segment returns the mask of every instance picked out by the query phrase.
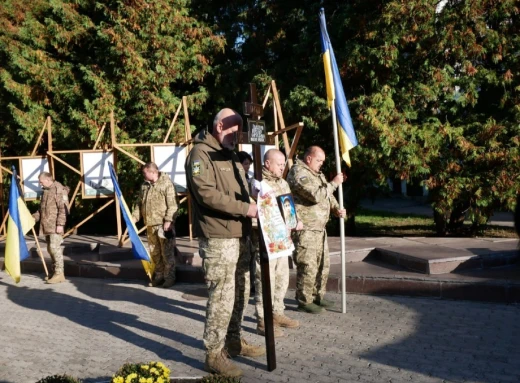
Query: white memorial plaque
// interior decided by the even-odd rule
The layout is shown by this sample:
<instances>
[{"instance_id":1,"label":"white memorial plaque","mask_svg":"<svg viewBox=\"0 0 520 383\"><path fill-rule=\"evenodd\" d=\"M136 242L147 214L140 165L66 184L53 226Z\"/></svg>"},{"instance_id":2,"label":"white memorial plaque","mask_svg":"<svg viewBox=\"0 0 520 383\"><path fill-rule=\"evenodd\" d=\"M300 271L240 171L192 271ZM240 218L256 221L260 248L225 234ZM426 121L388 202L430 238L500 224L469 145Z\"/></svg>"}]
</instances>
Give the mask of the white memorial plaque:
<instances>
[{"instance_id":1,"label":"white memorial plaque","mask_svg":"<svg viewBox=\"0 0 520 383\"><path fill-rule=\"evenodd\" d=\"M114 186L112 182L108 166L108 162L114 163L114 156L113 152L81 152L81 165L83 177L83 198L97 198L110 197L114 195Z\"/></svg>"},{"instance_id":2,"label":"white memorial plaque","mask_svg":"<svg viewBox=\"0 0 520 383\"><path fill-rule=\"evenodd\" d=\"M25 200L32 200L36 199L42 195L43 191L39 184L38 177L42 172L50 172L47 158L20 158L21 166L21 174L20 174L23 184L23 195Z\"/></svg>"},{"instance_id":3,"label":"white memorial plaque","mask_svg":"<svg viewBox=\"0 0 520 383\"><path fill-rule=\"evenodd\" d=\"M174 185L177 193L187 193L187 185L186 174L184 166L187 155L187 146L169 145L158 145L156 146L152 146L152 158L158 167L160 172L163 172L168 174Z\"/></svg>"}]
</instances>

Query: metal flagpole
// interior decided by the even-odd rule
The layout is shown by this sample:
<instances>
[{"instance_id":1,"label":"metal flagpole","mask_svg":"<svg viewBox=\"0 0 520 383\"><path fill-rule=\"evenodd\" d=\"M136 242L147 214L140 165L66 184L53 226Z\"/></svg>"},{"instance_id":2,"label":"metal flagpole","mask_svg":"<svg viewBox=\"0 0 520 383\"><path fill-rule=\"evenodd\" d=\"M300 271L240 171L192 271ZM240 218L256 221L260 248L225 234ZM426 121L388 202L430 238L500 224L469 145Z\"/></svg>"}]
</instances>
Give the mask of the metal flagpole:
<instances>
[{"instance_id":1,"label":"metal flagpole","mask_svg":"<svg viewBox=\"0 0 520 383\"><path fill-rule=\"evenodd\" d=\"M340 235L341 257L341 279L342 301L342 313L346 313L346 268L345 245L345 233L344 218L340 216ZM333 127L334 145L336 161L336 168L337 174L341 174L341 160L339 148L339 141L337 124L337 120L335 108L335 100L332 100L331 108L332 112ZM344 209L343 200L343 189L341 183L338 188L339 204L340 209Z\"/></svg>"}]
</instances>

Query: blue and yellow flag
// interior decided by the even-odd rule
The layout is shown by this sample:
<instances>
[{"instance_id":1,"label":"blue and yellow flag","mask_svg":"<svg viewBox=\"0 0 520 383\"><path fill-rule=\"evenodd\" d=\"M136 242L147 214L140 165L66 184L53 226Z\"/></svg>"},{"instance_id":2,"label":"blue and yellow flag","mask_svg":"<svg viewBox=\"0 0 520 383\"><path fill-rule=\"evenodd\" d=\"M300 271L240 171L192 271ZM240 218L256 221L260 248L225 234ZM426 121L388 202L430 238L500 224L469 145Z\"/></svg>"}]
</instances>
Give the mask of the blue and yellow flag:
<instances>
[{"instance_id":1,"label":"blue and yellow flag","mask_svg":"<svg viewBox=\"0 0 520 383\"><path fill-rule=\"evenodd\" d=\"M118 184L117 179L112 163L109 163L109 169L115 192L119 202L122 214L128 230L128 234L132 245L132 250L134 257L141 260L146 273L151 280L152 277L154 266L148 251L142 242L139 236L138 231L133 220L129 209L125 201Z\"/></svg>"},{"instance_id":2,"label":"blue and yellow flag","mask_svg":"<svg viewBox=\"0 0 520 383\"><path fill-rule=\"evenodd\" d=\"M19 283L21 278L21 266L20 262L29 257L29 251L24 236L35 225L35 220L30 213L23 200L20 195L16 171L13 165L13 172L10 186L8 212L9 214L7 230L7 235L5 253L5 265L6 271L13 279L15 283Z\"/></svg>"},{"instance_id":3,"label":"blue and yellow flag","mask_svg":"<svg viewBox=\"0 0 520 383\"><path fill-rule=\"evenodd\" d=\"M358 144L347 103L332 46L327 31L324 10L323 7L320 11L320 33L323 57L326 82L327 98L329 109L334 101L338 127L338 134L342 158L346 162L348 166L351 166L349 154L349 150L358 145Z\"/></svg>"}]
</instances>

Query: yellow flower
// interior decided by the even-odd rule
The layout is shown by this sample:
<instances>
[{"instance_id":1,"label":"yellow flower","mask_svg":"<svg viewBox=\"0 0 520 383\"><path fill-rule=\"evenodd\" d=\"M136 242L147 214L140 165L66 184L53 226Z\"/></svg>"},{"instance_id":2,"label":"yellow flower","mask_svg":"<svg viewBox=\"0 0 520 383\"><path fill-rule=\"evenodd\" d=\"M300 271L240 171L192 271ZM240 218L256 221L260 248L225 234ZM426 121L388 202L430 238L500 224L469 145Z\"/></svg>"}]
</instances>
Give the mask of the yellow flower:
<instances>
[{"instance_id":1,"label":"yellow flower","mask_svg":"<svg viewBox=\"0 0 520 383\"><path fill-rule=\"evenodd\" d=\"M152 378L148 378L146 383L153 383L153 379Z\"/></svg>"},{"instance_id":2,"label":"yellow flower","mask_svg":"<svg viewBox=\"0 0 520 383\"><path fill-rule=\"evenodd\" d=\"M146 383L146 378L142 377L139 379L139 383Z\"/></svg>"},{"instance_id":3,"label":"yellow flower","mask_svg":"<svg viewBox=\"0 0 520 383\"><path fill-rule=\"evenodd\" d=\"M157 375L160 375L159 371L154 367L153 366L150 370L150 373Z\"/></svg>"},{"instance_id":4,"label":"yellow flower","mask_svg":"<svg viewBox=\"0 0 520 383\"><path fill-rule=\"evenodd\" d=\"M140 369L147 370L149 369L149 366L147 365L141 365L140 367L142 368Z\"/></svg>"},{"instance_id":5,"label":"yellow flower","mask_svg":"<svg viewBox=\"0 0 520 383\"><path fill-rule=\"evenodd\" d=\"M161 377L158 378L156 383L165 383L163 378Z\"/></svg>"},{"instance_id":6,"label":"yellow flower","mask_svg":"<svg viewBox=\"0 0 520 383\"><path fill-rule=\"evenodd\" d=\"M114 376L112 380L112 383L124 383L124 378L120 376Z\"/></svg>"}]
</instances>

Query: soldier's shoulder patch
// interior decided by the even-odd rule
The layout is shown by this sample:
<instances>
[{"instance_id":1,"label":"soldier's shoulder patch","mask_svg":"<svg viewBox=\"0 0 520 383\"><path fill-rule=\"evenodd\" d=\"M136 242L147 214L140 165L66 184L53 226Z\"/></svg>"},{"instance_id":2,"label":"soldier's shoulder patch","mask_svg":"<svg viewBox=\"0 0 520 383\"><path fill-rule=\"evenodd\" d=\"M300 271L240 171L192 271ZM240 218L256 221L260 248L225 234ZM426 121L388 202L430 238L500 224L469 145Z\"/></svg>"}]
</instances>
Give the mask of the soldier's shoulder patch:
<instances>
[{"instance_id":1,"label":"soldier's shoulder patch","mask_svg":"<svg viewBox=\"0 0 520 383\"><path fill-rule=\"evenodd\" d=\"M310 181L309 180L307 176L303 176L299 178L300 183L302 184L306 184Z\"/></svg>"},{"instance_id":2,"label":"soldier's shoulder patch","mask_svg":"<svg viewBox=\"0 0 520 383\"><path fill-rule=\"evenodd\" d=\"M194 160L192 163L192 176L198 176L202 175L202 166L200 160Z\"/></svg>"}]
</instances>

